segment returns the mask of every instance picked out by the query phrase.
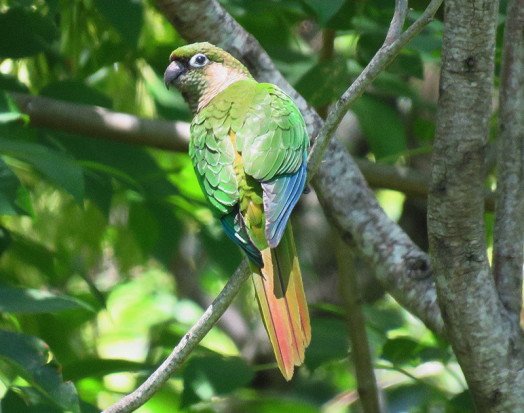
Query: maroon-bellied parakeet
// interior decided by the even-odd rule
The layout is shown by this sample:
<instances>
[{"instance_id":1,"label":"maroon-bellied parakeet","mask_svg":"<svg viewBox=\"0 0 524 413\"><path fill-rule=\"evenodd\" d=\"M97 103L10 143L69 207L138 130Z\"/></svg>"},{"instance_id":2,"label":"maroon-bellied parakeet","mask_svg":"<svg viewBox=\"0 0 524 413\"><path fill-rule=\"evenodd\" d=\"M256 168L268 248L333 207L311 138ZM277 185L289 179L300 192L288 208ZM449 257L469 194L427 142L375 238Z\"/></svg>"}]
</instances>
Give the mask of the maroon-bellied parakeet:
<instances>
[{"instance_id":1,"label":"maroon-bellied parakeet","mask_svg":"<svg viewBox=\"0 0 524 413\"><path fill-rule=\"evenodd\" d=\"M226 233L246 254L249 260L259 308L281 372L287 380L291 379L295 367L303 363L305 350L311 339L309 315L289 217L305 187L308 138L304 120L291 98L275 85L255 81L244 65L225 51L208 43L196 43L173 50L164 77L166 86L174 85L181 92L194 114L191 126L189 151L199 183L214 213L218 216Z\"/></svg>"}]
</instances>

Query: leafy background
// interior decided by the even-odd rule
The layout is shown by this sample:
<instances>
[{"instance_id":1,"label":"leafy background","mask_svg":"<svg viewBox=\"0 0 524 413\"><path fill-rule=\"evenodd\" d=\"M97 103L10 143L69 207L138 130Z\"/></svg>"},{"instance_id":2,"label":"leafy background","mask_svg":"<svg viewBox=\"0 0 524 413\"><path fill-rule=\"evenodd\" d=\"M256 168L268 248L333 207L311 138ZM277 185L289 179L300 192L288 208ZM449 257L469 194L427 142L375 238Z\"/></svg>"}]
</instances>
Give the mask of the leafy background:
<instances>
[{"instance_id":1,"label":"leafy background","mask_svg":"<svg viewBox=\"0 0 524 413\"><path fill-rule=\"evenodd\" d=\"M187 155L108 141L29 126L29 118L18 109L9 92L29 93L70 102L95 105L148 118L189 121L191 116L179 95L165 90L162 77L170 51L185 42L149 1L121 0L0 0L0 410L4 413L45 412L97 412L135 388L170 351L239 264L242 255L227 241L203 201ZM201 412L327 412L360 411L346 322L347 312L339 295L336 250L340 249L312 193L303 197L293 218L312 316L313 338L304 365L289 384L279 376L260 322L250 284L246 286L220 324L212 330L186 364L140 412L196 411ZM292 84L323 114L361 70L383 41L392 12L391 1L311 0L225 0L221 3L247 30L254 34ZM465 412L472 410L464 379L447 343L430 332L386 294L364 262L352 258L361 291L367 331L383 405L387 412ZM354 106L338 133L355 157L378 163L408 165L425 174L433 136L437 71L442 25L438 18L421 33ZM421 247L426 248L425 202L391 190L376 189L378 199L392 219L398 220ZM415 1L407 20L413 20L425 2Z\"/></svg>"}]
</instances>

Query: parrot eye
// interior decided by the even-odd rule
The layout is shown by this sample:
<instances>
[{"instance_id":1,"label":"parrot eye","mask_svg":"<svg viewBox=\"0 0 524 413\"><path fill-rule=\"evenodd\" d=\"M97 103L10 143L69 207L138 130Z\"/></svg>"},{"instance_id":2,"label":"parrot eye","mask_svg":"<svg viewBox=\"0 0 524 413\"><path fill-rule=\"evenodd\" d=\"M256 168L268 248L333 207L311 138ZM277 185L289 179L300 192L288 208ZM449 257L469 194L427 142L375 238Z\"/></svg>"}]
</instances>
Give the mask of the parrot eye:
<instances>
[{"instance_id":1,"label":"parrot eye","mask_svg":"<svg viewBox=\"0 0 524 413\"><path fill-rule=\"evenodd\" d=\"M199 68L200 68L206 65L209 61L209 59L204 54L200 53L195 55L190 59L189 63L192 67Z\"/></svg>"}]
</instances>

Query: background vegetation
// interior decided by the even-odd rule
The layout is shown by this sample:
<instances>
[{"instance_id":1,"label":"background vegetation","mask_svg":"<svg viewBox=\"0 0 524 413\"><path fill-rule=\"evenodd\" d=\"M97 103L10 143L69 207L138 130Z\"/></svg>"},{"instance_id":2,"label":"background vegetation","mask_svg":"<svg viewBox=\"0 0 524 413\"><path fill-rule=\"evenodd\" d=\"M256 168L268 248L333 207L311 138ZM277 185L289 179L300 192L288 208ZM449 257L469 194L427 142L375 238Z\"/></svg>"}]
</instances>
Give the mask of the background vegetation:
<instances>
[{"instance_id":1,"label":"background vegetation","mask_svg":"<svg viewBox=\"0 0 524 413\"><path fill-rule=\"evenodd\" d=\"M205 205L186 153L117 142L41 127L17 106L17 91L66 102L94 105L147 118L188 122L192 116L179 95L164 88L162 77L171 50L186 43L150 1L116 0L0 0L0 312L0 409L3 413L46 412L96 412L114 403L144 380L193 324L238 265L242 255L224 235ZM381 401L387 412L467 412L472 410L466 383L448 343L399 306L383 289L366 263L340 242L325 219L313 192L303 197L293 219L312 317L313 339L304 364L289 384L277 372L249 284L187 363L139 412L193 411L198 412L326 412L360 411L349 336L347 283L338 273L347 268L355 275ZM434 132L442 26L438 17L407 47L356 104L339 129L338 136L361 165L386 213L400 224L423 250L428 250L425 197ZM288 81L323 115L382 45L393 11L392 1L312 0L225 0L220 3L261 43ZM412 22L426 2L414 1L407 22ZM492 212L484 214L488 237L491 241ZM493 182L493 161L485 177L489 188ZM400 169L404 179L393 180Z\"/></svg>"}]
</instances>

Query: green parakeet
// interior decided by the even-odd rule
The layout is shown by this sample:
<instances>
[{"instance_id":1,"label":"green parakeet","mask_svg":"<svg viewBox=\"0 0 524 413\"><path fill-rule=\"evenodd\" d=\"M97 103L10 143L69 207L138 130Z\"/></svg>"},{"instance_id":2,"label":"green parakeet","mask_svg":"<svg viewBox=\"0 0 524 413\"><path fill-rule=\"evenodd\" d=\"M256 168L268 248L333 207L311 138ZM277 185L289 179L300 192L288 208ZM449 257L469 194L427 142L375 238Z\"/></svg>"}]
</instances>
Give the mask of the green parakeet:
<instances>
[{"instance_id":1,"label":"green parakeet","mask_svg":"<svg viewBox=\"0 0 524 413\"><path fill-rule=\"evenodd\" d=\"M275 85L257 82L240 62L223 50L208 43L196 43L173 50L164 77L166 86L174 85L181 92L194 114L192 122L189 152L201 188L227 234L246 254L249 259L259 308L281 372L287 380L291 379L295 367L303 363L305 350L311 339L309 315L289 217L305 187L308 138L304 121L294 101Z\"/></svg>"}]
</instances>

